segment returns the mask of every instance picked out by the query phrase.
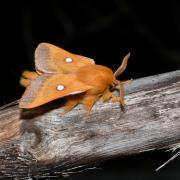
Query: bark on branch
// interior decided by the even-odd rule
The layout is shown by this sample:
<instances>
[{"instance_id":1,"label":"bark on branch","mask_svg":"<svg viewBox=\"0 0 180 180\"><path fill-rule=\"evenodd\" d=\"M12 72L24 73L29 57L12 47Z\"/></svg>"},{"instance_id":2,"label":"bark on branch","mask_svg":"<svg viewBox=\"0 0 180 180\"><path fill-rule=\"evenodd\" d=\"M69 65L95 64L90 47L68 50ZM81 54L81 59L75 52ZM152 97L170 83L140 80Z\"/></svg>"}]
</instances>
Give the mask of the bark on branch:
<instances>
[{"instance_id":1,"label":"bark on branch","mask_svg":"<svg viewBox=\"0 0 180 180\"><path fill-rule=\"evenodd\" d=\"M81 167L119 156L128 155L161 148L168 148L180 142L180 70L172 72L135 80L131 83L126 85L126 112L121 111L118 103L102 103L98 102L94 107L89 117L80 105L70 112L61 116L63 103L62 100L31 110L20 110L17 105L1 108L0 113L0 178L14 177L18 178L60 176L66 172Z\"/></svg>"}]
</instances>

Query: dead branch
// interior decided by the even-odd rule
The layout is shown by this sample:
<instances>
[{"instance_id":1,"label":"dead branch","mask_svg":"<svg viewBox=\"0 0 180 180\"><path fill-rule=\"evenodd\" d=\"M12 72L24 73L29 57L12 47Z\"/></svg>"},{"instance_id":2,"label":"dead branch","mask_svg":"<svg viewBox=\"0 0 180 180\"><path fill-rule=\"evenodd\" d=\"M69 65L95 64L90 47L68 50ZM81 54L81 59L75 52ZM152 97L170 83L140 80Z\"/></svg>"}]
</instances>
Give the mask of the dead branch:
<instances>
[{"instance_id":1,"label":"dead branch","mask_svg":"<svg viewBox=\"0 0 180 180\"><path fill-rule=\"evenodd\" d=\"M102 103L98 102L93 108L92 112L88 116L80 105L70 112L62 116L63 108L63 101L62 100L31 110L20 110L16 104L9 107L2 107L0 111L0 178L15 177L21 178L34 177L58 177L70 171L90 166L94 163L121 156L134 154L161 148L168 148L180 142L180 70L172 72L135 80L131 83L126 85L126 112L121 111L118 103Z\"/></svg>"}]
</instances>

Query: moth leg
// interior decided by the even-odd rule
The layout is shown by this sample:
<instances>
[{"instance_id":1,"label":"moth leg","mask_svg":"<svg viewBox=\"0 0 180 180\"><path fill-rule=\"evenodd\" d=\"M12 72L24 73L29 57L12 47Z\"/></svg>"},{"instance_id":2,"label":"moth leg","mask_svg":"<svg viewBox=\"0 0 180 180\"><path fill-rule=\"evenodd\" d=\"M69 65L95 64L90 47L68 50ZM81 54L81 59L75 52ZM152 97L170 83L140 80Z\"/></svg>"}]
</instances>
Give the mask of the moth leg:
<instances>
[{"instance_id":1,"label":"moth leg","mask_svg":"<svg viewBox=\"0 0 180 180\"><path fill-rule=\"evenodd\" d=\"M99 97L94 95L95 96L90 95L92 96L88 96L83 99L83 103L85 107L85 109L89 114L94 104L97 100Z\"/></svg>"},{"instance_id":2,"label":"moth leg","mask_svg":"<svg viewBox=\"0 0 180 180\"><path fill-rule=\"evenodd\" d=\"M125 106L124 99L125 94L124 83L123 82L119 82L118 86L119 92L119 96L116 96L112 94L112 102L120 102L120 104L122 111L125 111L124 104Z\"/></svg>"},{"instance_id":3,"label":"moth leg","mask_svg":"<svg viewBox=\"0 0 180 180\"><path fill-rule=\"evenodd\" d=\"M113 95L111 91L110 92L108 88L104 93L101 98L102 101L105 102L109 100L112 96Z\"/></svg>"},{"instance_id":4,"label":"moth leg","mask_svg":"<svg viewBox=\"0 0 180 180\"><path fill-rule=\"evenodd\" d=\"M77 96L70 96L66 98L67 100L67 101L64 107L64 113L62 114L64 114L72 110L75 106L79 104L81 99L81 96L75 95Z\"/></svg>"},{"instance_id":5,"label":"moth leg","mask_svg":"<svg viewBox=\"0 0 180 180\"><path fill-rule=\"evenodd\" d=\"M120 95L122 96L116 96L112 94L112 102L120 102L120 106L122 111L125 112L125 109L124 104L125 106L124 100L124 96Z\"/></svg>"},{"instance_id":6,"label":"moth leg","mask_svg":"<svg viewBox=\"0 0 180 180\"><path fill-rule=\"evenodd\" d=\"M128 81L123 81L119 83L120 99L120 102L123 107L125 105L124 101L125 91L124 84L129 83L133 82L131 81L133 80L126 80Z\"/></svg>"},{"instance_id":7,"label":"moth leg","mask_svg":"<svg viewBox=\"0 0 180 180\"><path fill-rule=\"evenodd\" d=\"M125 103L124 102L125 91L124 84L120 83L119 86L120 90L119 88L120 92L120 102L123 107Z\"/></svg>"},{"instance_id":8,"label":"moth leg","mask_svg":"<svg viewBox=\"0 0 180 180\"><path fill-rule=\"evenodd\" d=\"M114 102L119 101L120 101L122 105L126 104L124 102L125 91L124 84L129 83L133 82L132 81L132 78L131 80L121 81L119 81L118 85L119 93L119 95L120 93L119 98L113 95L112 94L112 98Z\"/></svg>"},{"instance_id":9,"label":"moth leg","mask_svg":"<svg viewBox=\"0 0 180 180\"><path fill-rule=\"evenodd\" d=\"M120 104L122 111L125 111L124 104L125 106L124 99L125 93L124 84L123 83L119 83L120 97L119 95L120 99Z\"/></svg>"}]
</instances>

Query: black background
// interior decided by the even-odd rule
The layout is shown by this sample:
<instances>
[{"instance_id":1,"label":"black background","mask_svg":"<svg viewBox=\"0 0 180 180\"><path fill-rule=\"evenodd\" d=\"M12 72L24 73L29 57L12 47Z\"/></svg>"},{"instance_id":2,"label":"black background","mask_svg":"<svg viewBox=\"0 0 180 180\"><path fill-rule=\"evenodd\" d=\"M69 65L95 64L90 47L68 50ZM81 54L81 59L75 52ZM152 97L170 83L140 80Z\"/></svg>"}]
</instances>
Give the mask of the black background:
<instances>
[{"instance_id":1,"label":"black background","mask_svg":"<svg viewBox=\"0 0 180 180\"><path fill-rule=\"evenodd\" d=\"M20 98L24 90L19 84L19 79L20 75L24 69L34 70L34 61L33 54L36 47L40 42L48 42L54 44L74 53L94 58L97 64L103 64L115 70L120 64L123 57L130 51L131 55L127 70L121 77L123 79L133 79L180 69L180 2L177 0L151 1L109 0L110 1L77 0L46 0L42 1L26 1L22 2L12 1L0 2L0 26L1 53L0 62L0 76L1 80L0 91L0 104L2 105ZM159 151L132 157L118 159L104 163L100 166L102 170L95 170L75 175L66 179L103 179L103 180L116 179L180 179L180 161L178 158L163 169L159 173L155 173L155 169L171 156L171 153L163 153L163 151Z\"/></svg>"}]
</instances>

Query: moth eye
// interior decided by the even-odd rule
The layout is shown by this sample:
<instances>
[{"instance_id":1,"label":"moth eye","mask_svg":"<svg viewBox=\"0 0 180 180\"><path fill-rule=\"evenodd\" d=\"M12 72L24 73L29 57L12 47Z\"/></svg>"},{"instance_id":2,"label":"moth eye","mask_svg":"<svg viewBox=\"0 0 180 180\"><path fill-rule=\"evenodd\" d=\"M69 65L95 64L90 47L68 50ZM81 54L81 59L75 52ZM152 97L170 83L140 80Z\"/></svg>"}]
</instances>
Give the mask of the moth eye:
<instances>
[{"instance_id":1,"label":"moth eye","mask_svg":"<svg viewBox=\"0 0 180 180\"><path fill-rule=\"evenodd\" d=\"M65 62L68 63L74 62L73 61L73 59L69 57L67 57L66 59L65 57Z\"/></svg>"},{"instance_id":2,"label":"moth eye","mask_svg":"<svg viewBox=\"0 0 180 180\"><path fill-rule=\"evenodd\" d=\"M62 85L59 85L55 88L59 91L61 91L65 89L66 88Z\"/></svg>"}]
</instances>

